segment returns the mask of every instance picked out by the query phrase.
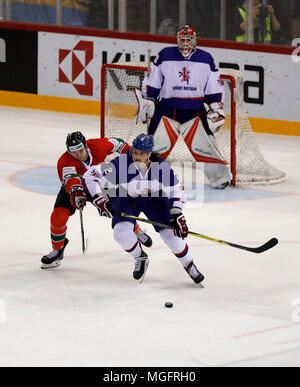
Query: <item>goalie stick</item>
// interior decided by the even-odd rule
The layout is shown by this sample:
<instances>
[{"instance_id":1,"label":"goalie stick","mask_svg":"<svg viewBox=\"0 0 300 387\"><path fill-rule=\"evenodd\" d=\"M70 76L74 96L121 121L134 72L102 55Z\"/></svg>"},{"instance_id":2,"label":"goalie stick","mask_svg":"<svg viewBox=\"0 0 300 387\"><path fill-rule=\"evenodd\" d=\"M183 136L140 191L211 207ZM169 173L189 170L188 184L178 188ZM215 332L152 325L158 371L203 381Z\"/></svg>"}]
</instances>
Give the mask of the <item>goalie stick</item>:
<instances>
[{"instance_id":1,"label":"goalie stick","mask_svg":"<svg viewBox=\"0 0 300 387\"><path fill-rule=\"evenodd\" d=\"M271 239L267 242L260 246L256 247L249 247L218 239L201 234L195 232L189 231L188 230L188 234L191 235L212 241L218 243L236 248L244 250L255 253L261 253L270 249L278 244L278 240L277 238L273 238ZM169 225L164 224L157 222L151 221L147 219L138 217L121 212L120 214L121 216L133 219L160 227L164 228L173 229L173 227Z\"/></svg>"}]
</instances>

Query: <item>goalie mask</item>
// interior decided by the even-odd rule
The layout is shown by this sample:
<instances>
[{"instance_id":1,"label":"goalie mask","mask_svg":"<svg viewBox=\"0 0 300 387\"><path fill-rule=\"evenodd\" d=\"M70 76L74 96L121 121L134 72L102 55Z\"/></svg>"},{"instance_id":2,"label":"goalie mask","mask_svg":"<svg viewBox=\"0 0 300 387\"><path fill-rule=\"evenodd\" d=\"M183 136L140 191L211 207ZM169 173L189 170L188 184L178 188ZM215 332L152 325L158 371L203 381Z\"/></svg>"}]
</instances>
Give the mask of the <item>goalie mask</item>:
<instances>
[{"instance_id":1,"label":"goalie mask","mask_svg":"<svg viewBox=\"0 0 300 387\"><path fill-rule=\"evenodd\" d=\"M178 47L182 54L185 58L188 58L195 48L197 43L197 38L196 33L194 29L187 25L186 25L180 29L177 34L177 39Z\"/></svg>"}]
</instances>

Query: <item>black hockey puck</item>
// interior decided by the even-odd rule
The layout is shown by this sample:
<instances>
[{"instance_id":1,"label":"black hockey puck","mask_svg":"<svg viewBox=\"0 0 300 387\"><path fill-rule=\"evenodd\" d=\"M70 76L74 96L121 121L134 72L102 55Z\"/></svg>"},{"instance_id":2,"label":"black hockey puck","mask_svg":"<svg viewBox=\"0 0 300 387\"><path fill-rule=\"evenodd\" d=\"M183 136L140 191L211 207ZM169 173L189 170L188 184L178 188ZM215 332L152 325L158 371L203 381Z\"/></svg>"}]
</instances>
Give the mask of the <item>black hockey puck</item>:
<instances>
[{"instance_id":1,"label":"black hockey puck","mask_svg":"<svg viewBox=\"0 0 300 387\"><path fill-rule=\"evenodd\" d=\"M165 305L166 308L172 308L173 307L173 303L171 302L166 302Z\"/></svg>"}]
</instances>

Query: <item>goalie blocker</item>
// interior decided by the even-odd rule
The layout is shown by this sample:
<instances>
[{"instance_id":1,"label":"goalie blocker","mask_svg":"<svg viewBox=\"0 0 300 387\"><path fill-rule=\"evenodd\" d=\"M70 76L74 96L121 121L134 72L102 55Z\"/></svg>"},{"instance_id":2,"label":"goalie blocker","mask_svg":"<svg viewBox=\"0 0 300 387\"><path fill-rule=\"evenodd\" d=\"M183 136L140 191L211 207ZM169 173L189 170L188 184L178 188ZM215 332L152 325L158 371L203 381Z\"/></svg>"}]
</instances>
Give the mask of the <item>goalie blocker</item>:
<instances>
[{"instance_id":1,"label":"goalie blocker","mask_svg":"<svg viewBox=\"0 0 300 387\"><path fill-rule=\"evenodd\" d=\"M155 146L154 151L160 154L162 158L166 159L171 153L180 136L182 137L193 158L195 161L204 163L204 174L214 188L224 188L230 184L232 177L228 164L222 157L220 152L217 147L214 137L207 134L199 117L197 117L183 124L181 124L176 121L163 116L154 135Z\"/></svg>"}]
</instances>

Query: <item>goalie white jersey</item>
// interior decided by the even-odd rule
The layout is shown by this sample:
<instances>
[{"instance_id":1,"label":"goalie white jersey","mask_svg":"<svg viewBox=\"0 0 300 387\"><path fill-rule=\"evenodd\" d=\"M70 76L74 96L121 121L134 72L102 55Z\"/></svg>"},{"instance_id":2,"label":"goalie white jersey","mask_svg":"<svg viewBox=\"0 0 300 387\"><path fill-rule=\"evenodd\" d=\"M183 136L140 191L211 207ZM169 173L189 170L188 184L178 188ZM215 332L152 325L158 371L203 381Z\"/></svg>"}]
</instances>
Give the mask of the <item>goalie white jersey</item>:
<instances>
[{"instance_id":1,"label":"goalie white jersey","mask_svg":"<svg viewBox=\"0 0 300 387\"><path fill-rule=\"evenodd\" d=\"M223 102L224 91L219 72L215 65L213 58L209 53L200 49L195 49L188 58L185 59L177 47L168 47L161 50L157 56L148 74L145 78L142 86L143 96L146 98L160 101L160 106L164 108L176 108L186 110L203 109L204 103Z\"/></svg>"}]
</instances>

